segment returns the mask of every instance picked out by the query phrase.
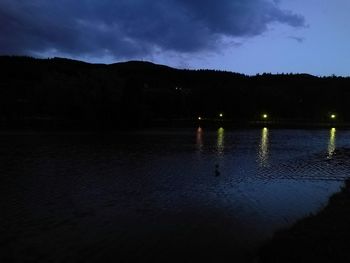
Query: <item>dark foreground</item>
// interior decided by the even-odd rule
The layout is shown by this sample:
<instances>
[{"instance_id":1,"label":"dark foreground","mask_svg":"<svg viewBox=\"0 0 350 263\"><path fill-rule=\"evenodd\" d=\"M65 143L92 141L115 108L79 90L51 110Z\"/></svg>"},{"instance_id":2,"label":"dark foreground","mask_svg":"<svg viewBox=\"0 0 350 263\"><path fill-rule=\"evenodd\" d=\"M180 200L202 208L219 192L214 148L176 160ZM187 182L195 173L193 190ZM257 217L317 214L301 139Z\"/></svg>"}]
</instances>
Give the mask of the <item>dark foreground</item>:
<instances>
[{"instance_id":1,"label":"dark foreground","mask_svg":"<svg viewBox=\"0 0 350 263\"><path fill-rule=\"evenodd\" d=\"M277 233L271 242L263 247L260 253L260 262L350 262L350 255L349 251L350 243L350 181L348 180L341 192L332 196L327 206L319 213L308 217L300 221L288 230L284 230Z\"/></svg>"},{"instance_id":2,"label":"dark foreground","mask_svg":"<svg viewBox=\"0 0 350 263\"><path fill-rule=\"evenodd\" d=\"M177 262L255 262L258 249L278 229L288 226L326 203L331 195L337 192L348 177L350 169L350 131L338 129L318 130L244 129L240 130L226 129L212 130L201 128L196 130L168 130L115 133L4 133L0 133L0 263L21 262L68 262ZM264 251L276 252L272 244L271 250L267 246Z\"/></svg>"}]
</instances>

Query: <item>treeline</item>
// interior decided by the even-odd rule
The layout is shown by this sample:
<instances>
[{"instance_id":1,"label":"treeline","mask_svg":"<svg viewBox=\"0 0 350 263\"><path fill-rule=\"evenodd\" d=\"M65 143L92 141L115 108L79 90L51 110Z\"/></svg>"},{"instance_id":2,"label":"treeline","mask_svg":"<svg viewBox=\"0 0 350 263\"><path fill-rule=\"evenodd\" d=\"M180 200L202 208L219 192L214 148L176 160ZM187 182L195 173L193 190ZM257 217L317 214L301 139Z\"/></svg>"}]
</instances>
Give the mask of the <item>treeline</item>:
<instances>
[{"instance_id":1,"label":"treeline","mask_svg":"<svg viewBox=\"0 0 350 263\"><path fill-rule=\"evenodd\" d=\"M36 59L28 57L6 57L0 57L1 74L0 83L0 121L2 126L33 126L38 125L58 127L62 126L107 127L135 127L150 126L155 120L196 119L200 116L204 118L216 118L219 112L224 113L224 118L237 122L248 122L260 119L262 113L268 113L272 119L299 120L311 122L321 122L329 119L330 114L336 114L338 121L350 121L350 78L336 77L317 77L305 74L266 74L251 76L236 73L208 70L181 70L145 62L133 61L108 65L87 63L60 58L48 59Z\"/></svg>"}]
</instances>

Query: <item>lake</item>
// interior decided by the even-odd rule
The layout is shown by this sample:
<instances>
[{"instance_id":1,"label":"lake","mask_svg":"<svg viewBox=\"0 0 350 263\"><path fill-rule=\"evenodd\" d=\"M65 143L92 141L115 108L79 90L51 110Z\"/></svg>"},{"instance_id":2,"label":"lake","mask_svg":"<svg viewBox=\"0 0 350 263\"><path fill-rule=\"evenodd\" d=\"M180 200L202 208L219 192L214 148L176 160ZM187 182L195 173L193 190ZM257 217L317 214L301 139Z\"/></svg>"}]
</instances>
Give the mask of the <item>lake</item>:
<instances>
[{"instance_id":1,"label":"lake","mask_svg":"<svg viewBox=\"0 0 350 263\"><path fill-rule=\"evenodd\" d=\"M260 244L270 238L276 230L287 227L297 220L311 213L315 213L325 205L331 195L339 190L349 175L350 161L337 152L350 149L350 131L338 129L303 130L269 129L207 129L186 129L107 133L0 133L0 262L7 262L161 262L194 262L202 260L225 262L226 258L248 260Z\"/></svg>"}]
</instances>

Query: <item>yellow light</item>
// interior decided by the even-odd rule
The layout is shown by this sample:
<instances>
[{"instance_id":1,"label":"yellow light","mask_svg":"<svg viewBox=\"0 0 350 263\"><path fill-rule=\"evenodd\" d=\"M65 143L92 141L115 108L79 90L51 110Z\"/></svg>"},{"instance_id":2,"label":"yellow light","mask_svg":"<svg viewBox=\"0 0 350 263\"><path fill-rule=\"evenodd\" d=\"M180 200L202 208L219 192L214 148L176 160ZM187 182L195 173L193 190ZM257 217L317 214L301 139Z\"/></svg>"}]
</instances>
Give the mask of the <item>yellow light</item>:
<instances>
[{"instance_id":1,"label":"yellow light","mask_svg":"<svg viewBox=\"0 0 350 263\"><path fill-rule=\"evenodd\" d=\"M335 113L334 115L333 113L331 116L332 119L335 119L336 117Z\"/></svg>"},{"instance_id":2,"label":"yellow light","mask_svg":"<svg viewBox=\"0 0 350 263\"><path fill-rule=\"evenodd\" d=\"M221 113L218 115L221 117L223 117L223 114Z\"/></svg>"},{"instance_id":3,"label":"yellow light","mask_svg":"<svg viewBox=\"0 0 350 263\"><path fill-rule=\"evenodd\" d=\"M267 114L263 114L262 116L265 120L266 118L267 120L268 116Z\"/></svg>"}]
</instances>

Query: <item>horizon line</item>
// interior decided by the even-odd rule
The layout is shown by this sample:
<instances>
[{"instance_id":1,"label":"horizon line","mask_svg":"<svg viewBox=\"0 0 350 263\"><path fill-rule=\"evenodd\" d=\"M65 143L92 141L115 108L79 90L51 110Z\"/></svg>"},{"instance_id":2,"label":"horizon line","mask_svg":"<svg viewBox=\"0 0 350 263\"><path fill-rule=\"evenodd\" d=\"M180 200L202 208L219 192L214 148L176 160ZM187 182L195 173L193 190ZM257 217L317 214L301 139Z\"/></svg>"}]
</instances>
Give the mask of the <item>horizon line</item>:
<instances>
[{"instance_id":1,"label":"horizon line","mask_svg":"<svg viewBox=\"0 0 350 263\"><path fill-rule=\"evenodd\" d=\"M103 63L93 62L87 61L80 59L65 57L56 56L52 57L37 57L29 55L0 55L0 58L8 57L11 58L27 58L39 60L50 60L57 59L66 60L74 62L78 62L93 65L101 65L110 66L118 64L135 62L138 63L142 63L151 64L157 66L165 67L176 70L200 71L212 71L226 73L237 74L249 77L257 77L265 75L271 75L275 76L286 75L307 75L312 77L321 78L350 78L350 75L338 75L334 74L328 75L317 75L305 72L278 72L274 73L270 72L264 72L253 74L249 74L228 70L209 68L196 68L198 69L190 68L183 68L174 66L170 66L165 64L160 64L152 61L141 59L122 60L111 63Z\"/></svg>"}]
</instances>

